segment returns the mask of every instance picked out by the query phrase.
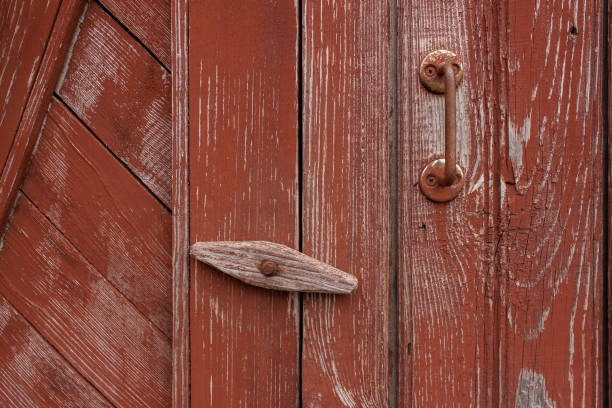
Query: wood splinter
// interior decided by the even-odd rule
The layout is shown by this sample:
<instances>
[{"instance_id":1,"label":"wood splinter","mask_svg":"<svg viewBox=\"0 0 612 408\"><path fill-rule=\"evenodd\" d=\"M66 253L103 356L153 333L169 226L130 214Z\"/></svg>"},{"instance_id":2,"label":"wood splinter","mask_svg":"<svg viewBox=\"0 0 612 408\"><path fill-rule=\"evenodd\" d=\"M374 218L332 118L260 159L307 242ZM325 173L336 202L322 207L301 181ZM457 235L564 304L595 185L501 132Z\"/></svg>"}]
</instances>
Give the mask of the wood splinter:
<instances>
[{"instance_id":1,"label":"wood splinter","mask_svg":"<svg viewBox=\"0 0 612 408\"><path fill-rule=\"evenodd\" d=\"M268 289L287 291L312 292L343 294L351 293L357 286L357 278L351 275L284 245L265 241L218 241L216 242L198 242L191 246L191 254L198 260L240 280L248 284Z\"/></svg>"}]
</instances>

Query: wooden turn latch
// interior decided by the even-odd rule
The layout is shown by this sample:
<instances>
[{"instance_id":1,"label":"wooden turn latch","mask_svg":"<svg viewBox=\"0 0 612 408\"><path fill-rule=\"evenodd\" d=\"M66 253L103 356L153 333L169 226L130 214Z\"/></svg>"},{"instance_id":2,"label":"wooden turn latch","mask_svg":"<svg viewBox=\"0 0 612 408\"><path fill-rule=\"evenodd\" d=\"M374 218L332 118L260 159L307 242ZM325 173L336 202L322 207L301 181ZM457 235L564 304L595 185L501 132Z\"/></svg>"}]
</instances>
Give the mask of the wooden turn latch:
<instances>
[{"instance_id":1,"label":"wooden turn latch","mask_svg":"<svg viewBox=\"0 0 612 408\"><path fill-rule=\"evenodd\" d=\"M357 286L358 282L356 277L306 255L285 245L264 241L217 241L213 242L198 242L191 246L191 254L198 260L240 280L248 284L268 289L287 291L312 292L343 294L351 293Z\"/></svg>"}]
</instances>

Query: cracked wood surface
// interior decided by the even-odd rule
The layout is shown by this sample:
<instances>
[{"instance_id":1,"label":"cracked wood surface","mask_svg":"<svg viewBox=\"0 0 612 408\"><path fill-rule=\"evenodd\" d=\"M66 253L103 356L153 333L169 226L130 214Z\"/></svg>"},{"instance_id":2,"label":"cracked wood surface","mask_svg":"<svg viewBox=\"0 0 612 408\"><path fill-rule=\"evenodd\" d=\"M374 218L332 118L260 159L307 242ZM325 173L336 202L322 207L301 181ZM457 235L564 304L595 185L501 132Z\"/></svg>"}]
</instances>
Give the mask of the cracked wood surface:
<instances>
[{"instance_id":1,"label":"cracked wood surface","mask_svg":"<svg viewBox=\"0 0 612 408\"><path fill-rule=\"evenodd\" d=\"M400 405L435 406L451 400L463 405L502 406L602 406L601 187L601 20L602 3L583 0L567 4L563 2L520 1L488 6L459 2L434 3L419 1L403 1L400 16L400 94L407 94L400 106L400 156L403 160L400 219L408 220L402 226L400 248L405 248L400 274L400 349L410 348L410 354L400 362ZM466 173L464 190L455 201L443 207L423 201L414 187L420 170L430 159L443 153L443 100L420 89L413 76L420 58L436 48L449 48L465 59L465 77L458 90L458 161Z\"/></svg>"}]
</instances>

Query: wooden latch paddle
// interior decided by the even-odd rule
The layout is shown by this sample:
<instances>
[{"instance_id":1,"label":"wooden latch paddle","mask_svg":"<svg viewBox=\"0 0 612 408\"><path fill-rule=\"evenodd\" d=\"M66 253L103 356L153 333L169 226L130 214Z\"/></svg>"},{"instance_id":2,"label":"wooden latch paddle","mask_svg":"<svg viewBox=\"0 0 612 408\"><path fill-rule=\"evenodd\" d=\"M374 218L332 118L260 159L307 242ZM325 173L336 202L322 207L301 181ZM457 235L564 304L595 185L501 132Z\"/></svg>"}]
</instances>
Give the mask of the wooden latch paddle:
<instances>
[{"instance_id":1,"label":"wooden latch paddle","mask_svg":"<svg viewBox=\"0 0 612 408\"><path fill-rule=\"evenodd\" d=\"M354 276L331 266L284 245L265 241L217 241L215 242L198 242L191 246L191 254L198 260L240 280L248 284L268 289L287 291L314 292L325 293L346 294L352 292L357 286L358 281Z\"/></svg>"}]
</instances>

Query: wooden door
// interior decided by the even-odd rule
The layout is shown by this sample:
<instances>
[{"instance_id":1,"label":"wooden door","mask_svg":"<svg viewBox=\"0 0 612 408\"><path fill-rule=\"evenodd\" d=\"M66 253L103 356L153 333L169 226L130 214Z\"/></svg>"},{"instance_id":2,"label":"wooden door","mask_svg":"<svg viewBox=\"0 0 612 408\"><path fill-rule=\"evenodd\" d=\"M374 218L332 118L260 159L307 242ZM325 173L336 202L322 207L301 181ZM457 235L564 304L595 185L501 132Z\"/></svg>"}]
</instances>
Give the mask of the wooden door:
<instances>
[{"instance_id":1,"label":"wooden door","mask_svg":"<svg viewBox=\"0 0 612 408\"><path fill-rule=\"evenodd\" d=\"M434 406L575 407L605 406L608 380L608 334L604 288L607 283L607 196L605 190L607 83L604 54L607 11L602 1L539 1L491 2L455 1L323 2L174 0L173 4L174 158L174 405L179 406L430 407ZM359 277L359 288L351 295L324 295L275 292L250 287L188 257L189 245L199 241L258 239L283 243ZM444 154L444 98L426 91L417 78L422 58L436 49L450 49L462 59L464 76L457 90L457 156L466 180L459 197L448 203L432 203L421 192L417 182L424 166Z\"/></svg>"},{"instance_id":2,"label":"wooden door","mask_svg":"<svg viewBox=\"0 0 612 408\"><path fill-rule=\"evenodd\" d=\"M166 1L9 0L0 2L0 92L3 101L0 116L0 407L169 407L171 403L171 151L170 8Z\"/></svg>"}]
</instances>

